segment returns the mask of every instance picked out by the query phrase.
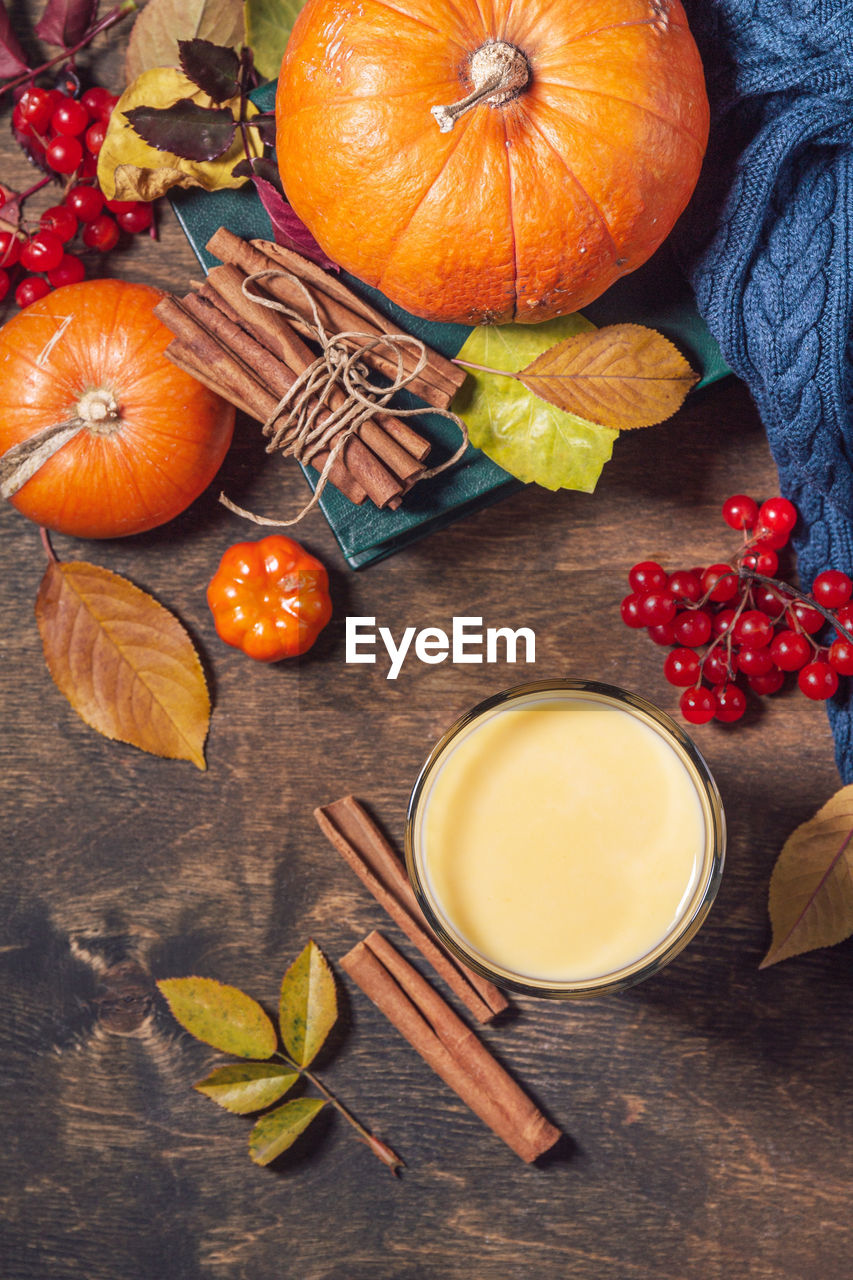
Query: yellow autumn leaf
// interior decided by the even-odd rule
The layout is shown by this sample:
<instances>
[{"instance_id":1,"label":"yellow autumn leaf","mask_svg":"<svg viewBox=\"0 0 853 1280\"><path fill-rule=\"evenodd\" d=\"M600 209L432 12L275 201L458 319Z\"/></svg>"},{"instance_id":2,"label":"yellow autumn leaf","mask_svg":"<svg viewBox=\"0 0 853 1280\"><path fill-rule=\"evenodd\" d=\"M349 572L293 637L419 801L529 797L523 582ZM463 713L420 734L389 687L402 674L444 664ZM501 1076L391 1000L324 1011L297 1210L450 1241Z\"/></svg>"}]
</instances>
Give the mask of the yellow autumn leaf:
<instances>
[{"instance_id":1,"label":"yellow autumn leaf","mask_svg":"<svg viewBox=\"0 0 853 1280\"><path fill-rule=\"evenodd\" d=\"M637 324L623 323L571 336L545 351L518 373L518 379L532 392L565 412L612 429L621 430L651 426L666 420L676 412L699 377L674 345L658 331Z\"/></svg>"},{"instance_id":2,"label":"yellow autumn leaf","mask_svg":"<svg viewBox=\"0 0 853 1280\"><path fill-rule=\"evenodd\" d=\"M61 563L51 561L42 581L36 603L36 615L48 668L55 683L84 721L107 738L120 740L162 757L188 760L204 771L204 744L209 724L210 701L201 665L188 635L175 616L131 582L104 568L83 562Z\"/></svg>"},{"instance_id":3,"label":"yellow autumn leaf","mask_svg":"<svg viewBox=\"0 0 853 1280\"><path fill-rule=\"evenodd\" d=\"M141 105L165 110L181 100L189 99L199 107L229 106L236 120L239 112L239 96L223 104L217 104L175 67L158 67L141 73L122 95L113 111L98 161L98 182L107 199L152 201L174 186L186 188L197 186L209 191L243 186L247 178L233 176L232 169L246 155L239 129L232 145L225 153L211 161L193 161L150 146L133 130L125 113ZM262 147L253 130L248 130L249 150L253 156L261 155ZM249 101L246 112L248 119L259 113Z\"/></svg>"}]
</instances>

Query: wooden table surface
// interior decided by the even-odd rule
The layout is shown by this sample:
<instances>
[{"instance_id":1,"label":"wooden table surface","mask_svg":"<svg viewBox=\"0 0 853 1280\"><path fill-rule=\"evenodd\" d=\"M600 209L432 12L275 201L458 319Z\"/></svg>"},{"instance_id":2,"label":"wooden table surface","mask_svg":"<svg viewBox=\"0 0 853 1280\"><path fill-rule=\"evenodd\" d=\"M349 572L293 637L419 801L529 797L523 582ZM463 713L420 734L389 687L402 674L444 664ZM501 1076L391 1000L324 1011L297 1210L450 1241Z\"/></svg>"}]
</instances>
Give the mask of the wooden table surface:
<instances>
[{"instance_id":1,"label":"wooden table surface","mask_svg":"<svg viewBox=\"0 0 853 1280\"><path fill-rule=\"evenodd\" d=\"M37 530L7 505L0 510L2 879L0 886L3 1275L10 1280L194 1280L198 1277L306 1280L563 1280L831 1280L850 1275L850 944L758 970L769 936L766 902L769 874L784 838L839 786L824 710L792 692L768 701L734 729L714 724L693 732L722 789L730 833L726 871L717 903L699 936L660 976L622 995L571 1005L515 998L516 1013L483 1036L568 1138L541 1167L527 1168L457 1100L347 980L341 980L341 1029L318 1064L325 1079L407 1162L396 1181L335 1115L321 1117L308 1140L267 1170L247 1160L248 1120L226 1114L190 1088L219 1057L180 1031L152 986L159 977L198 973L239 985L274 1008L282 970L312 936L333 962L385 917L317 831L311 809L351 791L363 798L399 842L408 794L429 745L467 706L525 677L576 675L624 685L674 711L678 694L662 679L662 651L619 623L627 567L645 557L674 568L726 558L733 543L718 514L724 496L742 491L769 497L778 483L762 430L745 389L733 379L693 398L670 424L621 437L594 496L529 489L358 575L346 568L321 514L306 518L299 537L330 566L336 616L306 662L265 668L218 641L205 602L205 586L228 544L255 533L217 504L218 483L175 523L142 537L98 543L55 537L60 558L90 560L130 577L182 617L201 653L214 701L206 773L101 739L78 718L50 681L32 611L44 561ZM394 683L377 667L344 664L344 618L357 613L390 627L448 625L458 613L537 631L535 666L406 666ZM289 511L304 498L304 483L292 465L264 457L255 424L241 419L222 478L250 507ZM141 238L105 263L111 273L182 290L198 267L168 210L157 243ZM5 132L0 155L4 182L23 187L30 172ZM385 932L411 956L394 925Z\"/></svg>"}]
</instances>

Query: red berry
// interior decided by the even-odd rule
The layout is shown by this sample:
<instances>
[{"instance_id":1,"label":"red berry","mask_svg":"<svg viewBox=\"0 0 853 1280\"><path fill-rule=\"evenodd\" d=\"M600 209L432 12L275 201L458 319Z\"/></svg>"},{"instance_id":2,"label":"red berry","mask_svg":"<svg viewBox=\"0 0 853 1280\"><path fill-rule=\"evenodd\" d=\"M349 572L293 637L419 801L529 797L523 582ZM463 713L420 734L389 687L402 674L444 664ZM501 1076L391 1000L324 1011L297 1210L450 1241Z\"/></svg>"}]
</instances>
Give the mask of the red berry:
<instances>
[{"instance_id":1,"label":"red berry","mask_svg":"<svg viewBox=\"0 0 853 1280\"><path fill-rule=\"evenodd\" d=\"M772 670L775 664L768 647L744 647L738 652L735 660L737 668L748 676L768 674Z\"/></svg>"},{"instance_id":2,"label":"red berry","mask_svg":"<svg viewBox=\"0 0 853 1280\"><path fill-rule=\"evenodd\" d=\"M786 619L794 630L799 623L799 628L809 634L813 634L819 631L825 623L823 615L816 609L803 602L797 601L786 611Z\"/></svg>"},{"instance_id":3,"label":"red berry","mask_svg":"<svg viewBox=\"0 0 853 1280\"><path fill-rule=\"evenodd\" d=\"M90 122L90 116L83 103L72 98L64 98L62 102L53 112L50 121L52 130L55 134L75 137L83 133Z\"/></svg>"},{"instance_id":4,"label":"red berry","mask_svg":"<svg viewBox=\"0 0 853 1280\"><path fill-rule=\"evenodd\" d=\"M757 522L759 508L755 500L748 496L739 494L728 498L722 505L722 515L724 522L732 528L739 530L753 528Z\"/></svg>"},{"instance_id":5,"label":"red berry","mask_svg":"<svg viewBox=\"0 0 853 1280\"><path fill-rule=\"evenodd\" d=\"M794 671L802 668L812 655L812 646L803 633L790 630L782 630L776 634L770 646L770 655L776 665L783 671Z\"/></svg>"},{"instance_id":6,"label":"red berry","mask_svg":"<svg viewBox=\"0 0 853 1280\"><path fill-rule=\"evenodd\" d=\"M81 258L69 253L65 253L58 266L48 272L48 280L53 287L80 282L85 278L85 266Z\"/></svg>"},{"instance_id":7,"label":"red berry","mask_svg":"<svg viewBox=\"0 0 853 1280\"><path fill-rule=\"evenodd\" d=\"M89 248L104 252L111 250L119 240L119 229L114 219L108 214L102 214L85 225L83 233L84 244Z\"/></svg>"},{"instance_id":8,"label":"red berry","mask_svg":"<svg viewBox=\"0 0 853 1280\"><path fill-rule=\"evenodd\" d=\"M704 678L714 685L723 683L732 677L730 666L725 647L719 646L709 650L705 655L702 661L702 673Z\"/></svg>"},{"instance_id":9,"label":"red berry","mask_svg":"<svg viewBox=\"0 0 853 1280\"><path fill-rule=\"evenodd\" d=\"M713 693L707 688L701 686L688 689L682 694L679 703L682 714L688 723L696 725L708 723L714 716L716 709L716 700Z\"/></svg>"},{"instance_id":10,"label":"red berry","mask_svg":"<svg viewBox=\"0 0 853 1280\"><path fill-rule=\"evenodd\" d=\"M712 619L712 631L715 638L719 638L728 632L736 616L735 610L728 608L719 611Z\"/></svg>"},{"instance_id":11,"label":"red berry","mask_svg":"<svg viewBox=\"0 0 853 1280\"><path fill-rule=\"evenodd\" d=\"M137 234L146 230L151 226L153 218L152 208L150 204L140 203L137 208L116 214L116 219L121 229L131 234ZM664 586L666 583L666 577L664 573Z\"/></svg>"},{"instance_id":12,"label":"red berry","mask_svg":"<svg viewBox=\"0 0 853 1280\"><path fill-rule=\"evenodd\" d=\"M98 155L102 148L104 141L107 127L104 121L98 120L87 129L85 137L86 148L93 155Z\"/></svg>"},{"instance_id":13,"label":"red berry","mask_svg":"<svg viewBox=\"0 0 853 1280\"><path fill-rule=\"evenodd\" d=\"M833 642L828 651L828 660L833 669L841 675L853 675L853 643L841 636Z\"/></svg>"},{"instance_id":14,"label":"red berry","mask_svg":"<svg viewBox=\"0 0 853 1280\"><path fill-rule=\"evenodd\" d=\"M798 684L801 691L810 699L819 701L828 699L836 692L838 685L838 676L831 666L825 661L817 660L802 668L798 676Z\"/></svg>"},{"instance_id":15,"label":"red berry","mask_svg":"<svg viewBox=\"0 0 853 1280\"><path fill-rule=\"evenodd\" d=\"M19 260L20 252L20 242L14 233L5 231L0 231L0 266L7 268L12 266Z\"/></svg>"},{"instance_id":16,"label":"red berry","mask_svg":"<svg viewBox=\"0 0 853 1280\"><path fill-rule=\"evenodd\" d=\"M853 631L853 604L849 604L842 606L835 611L835 618L838 623L849 630Z\"/></svg>"},{"instance_id":17,"label":"red berry","mask_svg":"<svg viewBox=\"0 0 853 1280\"><path fill-rule=\"evenodd\" d=\"M753 599L758 609L773 619L780 617L784 609L784 603L775 589L760 585L753 588Z\"/></svg>"},{"instance_id":18,"label":"red berry","mask_svg":"<svg viewBox=\"0 0 853 1280\"><path fill-rule=\"evenodd\" d=\"M710 639L712 626L710 614L706 610L698 609L684 611L676 615L673 624L673 629L676 641L680 644L693 648L703 645Z\"/></svg>"},{"instance_id":19,"label":"red berry","mask_svg":"<svg viewBox=\"0 0 853 1280\"><path fill-rule=\"evenodd\" d=\"M712 601L719 602L726 602L733 599L738 593L740 584L737 576L728 564L715 564L706 569L702 578L702 587Z\"/></svg>"},{"instance_id":20,"label":"red berry","mask_svg":"<svg viewBox=\"0 0 853 1280\"><path fill-rule=\"evenodd\" d=\"M109 90L102 86L94 86L84 92L80 101L92 117L108 118L115 106L117 99Z\"/></svg>"},{"instance_id":21,"label":"red berry","mask_svg":"<svg viewBox=\"0 0 853 1280\"><path fill-rule=\"evenodd\" d=\"M763 525L759 525L755 532L751 545L760 550L779 550L787 545L789 538L789 534L781 530L775 530Z\"/></svg>"},{"instance_id":22,"label":"red berry","mask_svg":"<svg viewBox=\"0 0 853 1280\"><path fill-rule=\"evenodd\" d=\"M78 226L78 219L71 209L64 205L57 205L49 208L43 212L40 218L40 228L51 232L55 235L64 243L70 241L76 233Z\"/></svg>"},{"instance_id":23,"label":"red berry","mask_svg":"<svg viewBox=\"0 0 853 1280\"><path fill-rule=\"evenodd\" d=\"M768 577L774 576L778 569L778 556L775 550L760 544L745 552L741 559L741 564L746 568Z\"/></svg>"},{"instance_id":24,"label":"red berry","mask_svg":"<svg viewBox=\"0 0 853 1280\"><path fill-rule=\"evenodd\" d=\"M11 285L11 281L8 273L0 267L0 300L2 300L7 294Z\"/></svg>"},{"instance_id":25,"label":"red berry","mask_svg":"<svg viewBox=\"0 0 853 1280\"><path fill-rule=\"evenodd\" d=\"M44 230L35 234L21 247L20 258L21 264L26 270L36 272L47 272L58 266L64 254L64 248L62 240L54 233L48 230Z\"/></svg>"},{"instance_id":26,"label":"red berry","mask_svg":"<svg viewBox=\"0 0 853 1280\"><path fill-rule=\"evenodd\" d=\"M812 588L812 594L818 603L829 609L835 609L845 605L853 594L853 582L848 575L838 570L828 570L821 573L815 578Z\"/></svg>"},{"instance_id":27,"label":"red berry","mask_svg":"<svg viewBox=\"0 0 853 1280\"><path fill-rule=\"evenodd\" d=\"M668 578L664 570L657 562L645 561L634 565L629 571L628 579L631 589L638 594L643 595L664 590L667 586ZM129 210L116 212L131 212Z\"/></svg>"},{"instance_id":28,"label":"red berry","mask_svg":"<svg viewBox=\"0 0 853 1280\"><path fill-rule=\"evenodd\" d=\"M748 683L753 692L761 696L768 696L774 694L780 690L784 683L784 673L777 667L764 674L749 676Z\"/></svg>"},{"instance_id":29,"label":"red berry","mask_svg":"<svg viewBox=\"0 0 853 1280\"><path fill-rule=\"evenodd\" d=\"M61 97L60 93L44 88L28 88L27 92L20 96L15 110L19 111L20 116L35 133L46 133L50 126L50 120Z\"/></svg>"},{"instance_id":30,"label":"red berry","mask_svg":"<svg viewBox=\"0 0 853 1280\"><path fill-rule=\"evenodd\" d=\"M639 609L644 625L649 626L666 624L672 621L675 617L677 606L675 597L669 591L657 590L641 597Z\"/></svg>"},{"instance_id":31,"label":"red berry","mask_svg":"<svg viewBox=\"0 0 853 1280\"><path fill-rule=\"evenodd\" d=\"M646 625L645 621L641 615L639 609L641 598L637 595L632 593L624 598L621 603L620 607L622 619L625 624L630 627L639 629Z\"/></svg>"},{"instance_id":32,"label":"red berry","mask_svg":"<svg viewBox=\"0 0 853 1280\"><path fill-rule=\"evenodd\" d=\"M650 638L654 643L664 646L669 646L675 643L675 636L672 623L666 623L647 627L647 631Z\"/></svg>"},{"instance_id":33,"label":"red berry","mask_svg":"<svg viewBox=\"0 0 853 1280\"><path fill-rule=\"evenodd\" d=\"M794 528L797 518L797 511L793 504L788 500L782 497L776 497L767 500L761 504L758 513L758 526L779 533L784 533L787 537Z\"/></svg>"},{"instance_id":34,"label":"red berry","mask_svg":"<svg viewBox=\"0 0 853 1280\"><path fill-rule=\"evenodd\" d=\"M700 663L698 657L691 649L682 647L673 649L668 655L664 663L664 676L669 683L678 687L683 687L695 684L698 680L700 675Z\"/></svg>"},{"instance_id":35,"label":"red berry","mask_svg":"<svg viewBox=\"0 0 853 1280\"><path fill-rule=\"evenodd\" d=\"M725 683L716 690L714 695L716 700L715 718L724 723L733 723L742 717L746 709L746 697L742 690L734 683Z\"/></svg>"},{"instance_id":36,"label":"red berry","mask_svg":"<svg viewBox=\"0 0 853 1280\"><path fill-rule=\"evenodd\" d=\"M49 167L59 174L69 174L75 171L80 165L83 158L83 147L77 138L59 134L49 142L46 149L46 160Z\"/></svg>"},{"instance_id":37,"label":"red berry","mask_svg":"<svg viewBox=\"0 0 853 1280\"><path fill-rule=\"evenodd\" d=\"M48 294L51 290L49 283L41 277L35 276L27 276L18 285L15 292L15 300L20 308L24 308Z\"/></svg>"},{"instance_id":38,"label":"red berry","mask_svg":"<svg viewBox=\"0 0 853 1280\"><path fill-rule=\"evenodd\" d=\"M755 648L759 648L770 644L774 633L773 625L765 614L758 610L745 610L738 619L732 633L735 643Z\"/></svg>"},{"instance_id":39,"label":"red berry","mask_svg":"<svg viewBox=\"0 0 853 1280\"><path fill-rule=\"evenodd\" d=\"M669 578L666 588L679 599L692 603L698 602L702 595L701 577L694 572L681 570L673 573Z\"/></svg>"},{"instance_id":40,"label":"red berry","mask_svg":"<svg viewBox=\"0 0 853 1280\"><path fill-rule=\"evenodd\" d=\"M104 198L100 189L91 185L79 184L70 188L65 197L64 203L72 210L81 222L87 223L92 221L100 215L104 206Z\"/></svg>"}]
</instances>

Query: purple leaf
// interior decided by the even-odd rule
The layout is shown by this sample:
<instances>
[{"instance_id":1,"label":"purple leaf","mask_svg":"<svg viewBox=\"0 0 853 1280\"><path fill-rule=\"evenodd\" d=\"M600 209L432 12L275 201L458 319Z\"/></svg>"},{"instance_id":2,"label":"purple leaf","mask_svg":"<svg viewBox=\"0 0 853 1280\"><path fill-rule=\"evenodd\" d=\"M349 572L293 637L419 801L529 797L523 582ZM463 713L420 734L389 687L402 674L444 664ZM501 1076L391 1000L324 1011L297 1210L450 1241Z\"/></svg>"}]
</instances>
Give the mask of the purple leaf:
<instances>
[{"instance_id":1,"label":"purple leaf","mask_svg":"<svg viewBox=\"0 0 853 1280\"><path fill-rule=\"evenodd\" d=\"M45 12L35 28L36 34L48 43L68 49L78 44L95 20L100 0L48 0Z\"/></svg>"},{"instance_id":2,"label":"purple leaf","mask_svg":"<svg viewBox=\"0 0 853 1280\"><path fill-rule=\"evenodd\" d=\"M275 242L294 250L324 268L339 271L340 267L328 258L302 221L270 182L255 175L253 181L263 205L271 220Z\"/></svg>"},{"instance_id":3,"label":"purple leaf","mask_svg":"<svg viewBox=\"0 0 853 1280\"><path fill-rule=\"evenodd\" d=\"M181 67L185 75L215 102L220 103L235 97L239 90L240 59L234 49L218 45L206 39L196 38L191 40L179 40L178 44Z\"/></svg>"},{"instance_id":4,"label":"purple leaf","mask_svg":"<svg viewBox=\"0 0 853 1280\"><path fill-rule=\"evenodd\" d=\"M0 79L10 78L28 70L28 65L26 59L12 28L10 19L4 5L0 2Z\"/></svg>"},{"instance_id":5,"label":"purple leaf","mask_svg":"<svg viewBox=\"0 0 853 1280\"><path fill-rule=\"evenodd\" d=\"M233 143L236 127L231 111L227 108L203 108L187 97L167 108L137 107L125 112L127 120L138 135L151 146L196 162L212 161L226 152Z\"/></svg>"}]
</instances>

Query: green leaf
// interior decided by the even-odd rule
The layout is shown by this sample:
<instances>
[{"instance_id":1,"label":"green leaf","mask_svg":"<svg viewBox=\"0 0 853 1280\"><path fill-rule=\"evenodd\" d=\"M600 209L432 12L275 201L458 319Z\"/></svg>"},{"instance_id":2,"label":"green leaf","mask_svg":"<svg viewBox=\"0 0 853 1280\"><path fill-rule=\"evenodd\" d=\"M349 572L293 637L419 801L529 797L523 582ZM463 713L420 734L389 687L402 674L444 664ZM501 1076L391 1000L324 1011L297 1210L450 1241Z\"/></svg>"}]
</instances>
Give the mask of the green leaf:
<instances>
[{"instance_id":1,"label":"green leaf","mask_svg":"<svg viewBox=\"0 0 853 1280\"><path fill-rule=\"evenodd\" d=\"M337 998L334 977L323 954L313 941L309 940L308 944L284 976L281 988L279 1014L281 1032L287 1052L298 1065L307 1066L318 1052L337 1018Z\"/></svg>"},{"instance_id":2,"label":"green leaf","mask_svg":"<svg viewBox=\"0 0 853 1280\"><path fill-rule=\"evenodd\" d=\"M207 1077L194 1085L195 1089L209 1097L219 1105L234 1114L247 1114L264 1109L284 1095L299 1080L299 1073L291 1071L285 1066L269 1062L230 1064L216 1069Z\"/></svg>"},{"instance_id":3,"label":"green leaf","mask_svg":"<svg viewBox=\"0 0 853 1280\"><path fill-rule=\"evenodd\" d=\"M264 1059L271 1057L277 1047L277 1036L271 1020L256 1001L240 990L212 979L193 977L159 980L157 986L166 999L174 1017L192 1035L215 1048L238 1057Z\"/></svg>"},{"instance_id":4,"label":"green leaf","mask_svg":"<svg viewBox=\"0 0 853 1280\"><path fill-rule=\"evenodd\" d=\"M257 1165L266 1165L291 1146L298 1137L308 1126L325 1104L323 1099L304 1097L289 1102L262 1117L252 1129L249 1139L249 1155Z\"/></svg>"},{"instance_id":5,"label":"green leaf","mask_svg":"<svg viewBox=\"0 0 853 1280\"><path fill-rule=\"evenodd\" d=\"M278 76L286 45L296 19L306 0L246 0L245 11L247 42L253 49L255 65L261 76L267 79L274 79Z\"/></svg>"},{"instance_id":6,"label":"green leaf","mask_svg":"<svg viewBox=\"0 0 853 1280\"><path fill-rule=\"evenodd\" d=\"M516 378L469 370L469 375L450 406L468 425L471 442L504 469L524 482L534 482L552 490L563 488L592 492L610 455L618 432L567 413L533 395ZM594 326L578 313L535 325L480 326L472 331L458 355L460 360L515 374L542 353L571 335L594 330Z\"/></svg>"}]
</instances>

